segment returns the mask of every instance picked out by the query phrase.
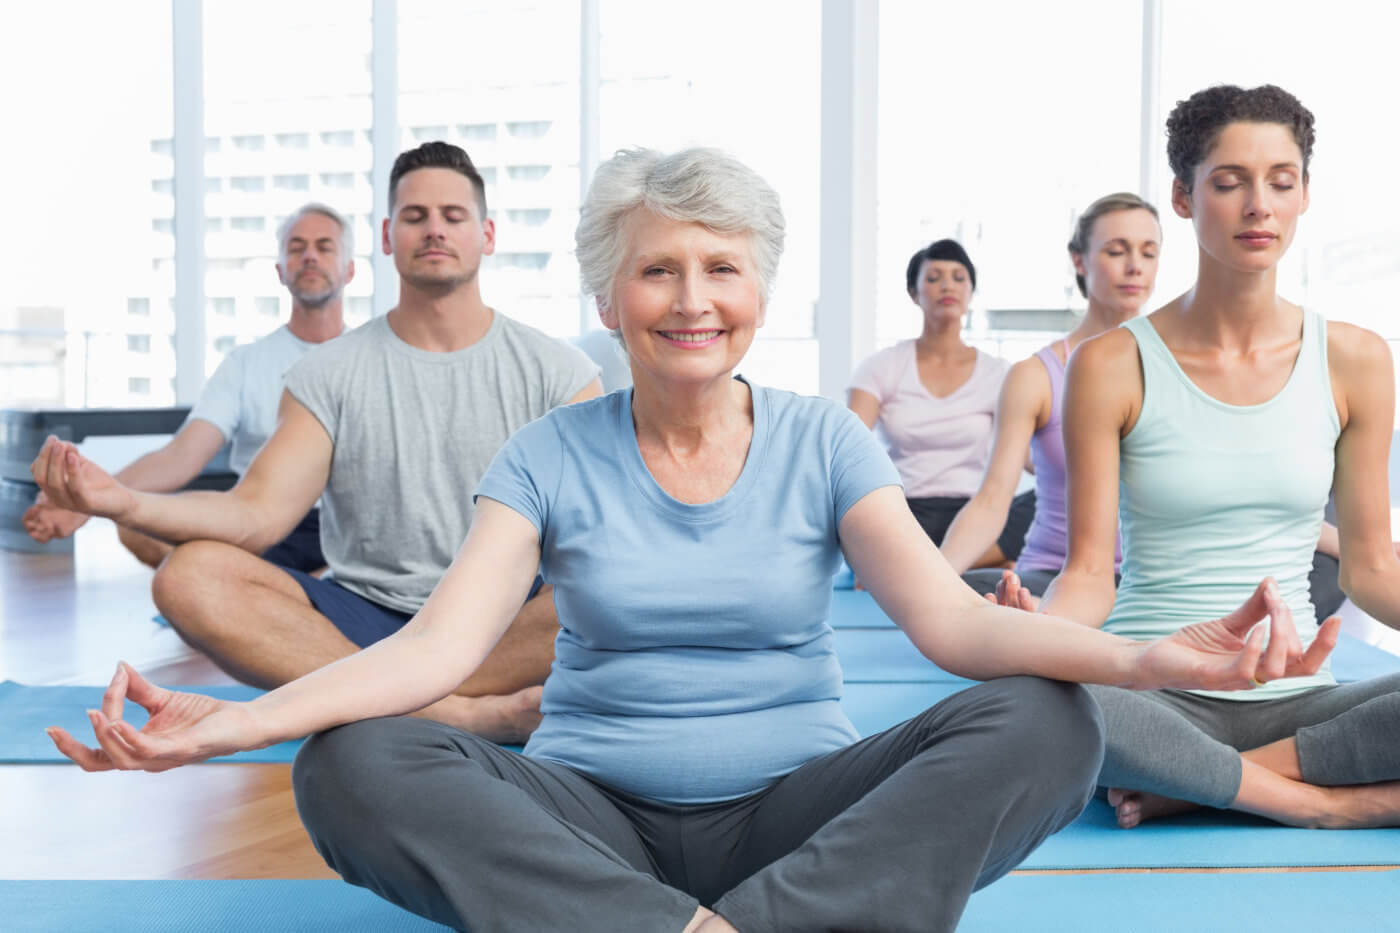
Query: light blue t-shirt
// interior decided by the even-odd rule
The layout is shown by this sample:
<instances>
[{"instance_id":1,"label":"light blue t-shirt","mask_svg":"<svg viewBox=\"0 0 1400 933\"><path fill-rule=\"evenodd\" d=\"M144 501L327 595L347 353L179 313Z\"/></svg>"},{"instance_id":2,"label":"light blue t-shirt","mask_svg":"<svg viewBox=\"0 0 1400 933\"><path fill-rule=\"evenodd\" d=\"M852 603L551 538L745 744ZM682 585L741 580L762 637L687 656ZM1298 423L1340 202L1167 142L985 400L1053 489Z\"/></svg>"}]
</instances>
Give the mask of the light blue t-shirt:
<instances>
[{"instance_id":1,"label":"light blue t-shirt","mask_svg":"<svg viewBox=\"0 0 1400 933\"><path fill-rule=\"evenodd\" d=\"M519 512L540 530L542 576L553 585L561 629L542 704L544 719L524 750L531 756L561 762L624 792L679 805L729 800L757 791L810 759L852 743L858 735L840 708L842 678L828 621L832 577L840 561L838 523L849 507L876 488L899 484L899 475L872 435L852 413L824 400L753 386L754 429L746 463L730 491L712 503L683 504L660 489L642 460L631 415L632 389L553 411L517 432L492 463L476 491Z\"/></svg>"},{"instance_id":2,"label":"light blue t-shirt","mask_svg":"<svg viewBox=\"0 0 1400 933\"><path fill-rule=\"evenodd\" d=\"M187 420L201 419L215 426L231 446L228 466L241 477L276 427L278 411L286 374L316 344L301 340L284 324L271 333L249 344L236 347L230 351L207 382Z\"/></svg>"}]
</instances>

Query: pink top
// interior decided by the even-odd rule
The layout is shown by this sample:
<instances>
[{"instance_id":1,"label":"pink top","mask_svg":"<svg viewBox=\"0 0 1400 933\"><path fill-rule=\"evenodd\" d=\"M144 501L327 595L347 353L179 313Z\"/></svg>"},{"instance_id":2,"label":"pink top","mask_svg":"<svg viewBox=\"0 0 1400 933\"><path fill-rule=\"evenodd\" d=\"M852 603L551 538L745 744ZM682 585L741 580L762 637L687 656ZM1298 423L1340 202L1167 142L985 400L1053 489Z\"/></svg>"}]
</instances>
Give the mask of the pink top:
<instances>
[{"instance_id":1,"label":"pink top","mask_svg":"<svg viewBox=\"0 0 1400 933\"><path fill-rule=\"evenodd\" d=\"M935 397L920 381L917 368L915 340L910 339L880 351L863 362L852 376L850 388L865 391L880 401L881 409L876 429L902 479L906 497L971 497L981 485L990 458L995 410L1001 386L1009 367L1007 362L979 350L970 378L946 397Z\"/></svg>"}]
</instances>

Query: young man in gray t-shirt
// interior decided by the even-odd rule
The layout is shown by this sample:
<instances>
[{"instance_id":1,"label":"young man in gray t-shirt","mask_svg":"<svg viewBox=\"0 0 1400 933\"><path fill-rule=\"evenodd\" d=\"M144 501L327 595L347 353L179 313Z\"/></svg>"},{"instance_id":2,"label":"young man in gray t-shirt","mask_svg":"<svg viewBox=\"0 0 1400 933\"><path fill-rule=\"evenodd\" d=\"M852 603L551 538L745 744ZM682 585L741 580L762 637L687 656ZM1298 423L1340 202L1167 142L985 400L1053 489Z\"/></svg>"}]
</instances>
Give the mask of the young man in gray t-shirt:
<instances>
[{"instance_id":1,"label":"young man in gray t-shirt","mask_svg":"<svg viewBox=\"0 0 1400 933\"><path fill-rule=\"evenodd\" d=\"M400 274L400 302L389 314L307 354L288 375L276 430L232 491L159 496L136 492L115 481L65 443L50 437L34 466L34 476L50 500L64 507L100 515L179 545L153 581L156 604L181 635L237 678L261 686L274 687L344 657L396 630L421 607L459 548L471 523L473 490L488 462L512 432L554 407L600 394L596 368L580 351L499 314L483 303L477 278L482 257L494 251L494 224L487 217L482 180L462 149L432 142L400 155L390 176L390 214L383 224L383 246ZM484 665L454 694L421 713L496 740L520 740L538 724L539 687L548 673L557 623L549 587L532 595ZM254 555L288 531L319 496L322 500L323 546L334 580L321 580L265 562Z\"/></svg>"}]
</instances>

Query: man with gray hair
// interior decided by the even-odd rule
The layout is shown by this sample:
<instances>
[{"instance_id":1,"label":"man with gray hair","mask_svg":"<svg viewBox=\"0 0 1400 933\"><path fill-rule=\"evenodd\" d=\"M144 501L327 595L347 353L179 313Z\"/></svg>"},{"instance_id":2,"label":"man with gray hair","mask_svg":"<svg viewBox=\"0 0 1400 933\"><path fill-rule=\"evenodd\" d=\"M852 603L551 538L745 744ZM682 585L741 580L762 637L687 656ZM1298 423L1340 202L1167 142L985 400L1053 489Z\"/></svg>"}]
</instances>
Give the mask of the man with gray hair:
<instances>
[{"instance_id":1,"label":"man with gray hair","mask_svg":"<svg viewBox=\"0 0 1400 933\"><path fill-rule=\"evenodd\" d=\"M292 297L290 320L267 336L229 352L208 382L184 424L166 445L131 462L115 478L131 489L154 493L170 492L185 487L206 467L226 444L230 444L229 468L240 477L274 430L285 374L311 348L343 333L343 288L354 276L352 232L345 218L330 206L312 202L297 209L279 225L277 275ZM265 561L307 572L325 567L319 539L319 508L313 507L283 539L262 553ZM56 507L42 492L21 520L29 535L40 542L71 535L88 520L89 515ZM174 545L119 524L119 540L137 559L153 568L159 566Z\"/></svg>"}]
</instances>

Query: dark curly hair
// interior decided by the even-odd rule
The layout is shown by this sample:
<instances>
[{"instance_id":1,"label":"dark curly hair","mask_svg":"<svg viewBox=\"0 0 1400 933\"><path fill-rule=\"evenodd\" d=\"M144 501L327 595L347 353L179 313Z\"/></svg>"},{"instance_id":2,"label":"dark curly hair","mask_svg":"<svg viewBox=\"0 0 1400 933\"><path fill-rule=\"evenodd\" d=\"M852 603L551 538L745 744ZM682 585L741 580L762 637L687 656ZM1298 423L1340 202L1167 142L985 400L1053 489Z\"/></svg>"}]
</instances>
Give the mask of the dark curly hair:
<instances>
[{"instance_id":1,"label":"dark curly hair","mask_svg":"<svg viewBox=\"0 0 1400 933\"><path fill-rule=\"evenodd\" d=\"M483 179L466 152L458 146L442 141L431 141L399 154L391 169L389 181L389 212L393 212L399 182L407 173L424 168L445 168L458 173L471 180L482 220L487 217L487 206Z\"/></svg>"},{"instance_id":2,"label":"dark curly hair","mask_svg":"<svg viewBox=\"0 0 1400 933\"><path fill-rule=\"evenodd\" d=\"M1189 192L1192 188L1195 170L1206 157L1227 125L1238 122L1275 123L1289 128L1301 152L1303 177L1306 182L1315 139L1314 116L1294 95L1272 84L1246 89L1232 85L1217 85L1199 91L1176 104L1166 121L1168 161L1175 177Z\"/></svg>"}]
</instances>

